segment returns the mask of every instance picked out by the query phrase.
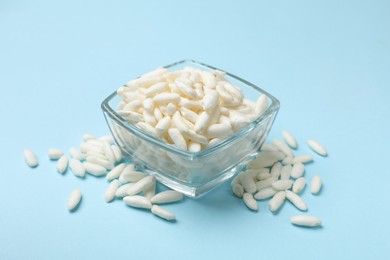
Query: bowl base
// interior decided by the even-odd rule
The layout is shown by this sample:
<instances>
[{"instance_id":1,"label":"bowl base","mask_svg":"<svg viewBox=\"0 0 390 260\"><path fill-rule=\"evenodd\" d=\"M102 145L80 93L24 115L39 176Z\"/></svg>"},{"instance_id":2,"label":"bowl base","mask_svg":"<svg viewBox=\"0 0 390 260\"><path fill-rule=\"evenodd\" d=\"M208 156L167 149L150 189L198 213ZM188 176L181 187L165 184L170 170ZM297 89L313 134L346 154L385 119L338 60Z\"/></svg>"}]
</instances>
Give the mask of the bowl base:
<instances>
[{"instance_id":1,"label":"bowl base","mask_svg":"<svg viewBox=\"0 0 390 260\"><path fill-rule=\"evenodd\" d=\"M135 163L136 167L141 168L143 172L147 173L147 174L155 176L158 181L164 185L172 189L182 193L186 196L192 198L199 198L206 194L213 189L243 170L247 166L247 162L243 162L228 170L219 175L218 177L208 182L203 185L197 186L190 186L182 184L179 182L165 176L161 174L142 165L138 165Z\"/></svg>"}]
</instances>

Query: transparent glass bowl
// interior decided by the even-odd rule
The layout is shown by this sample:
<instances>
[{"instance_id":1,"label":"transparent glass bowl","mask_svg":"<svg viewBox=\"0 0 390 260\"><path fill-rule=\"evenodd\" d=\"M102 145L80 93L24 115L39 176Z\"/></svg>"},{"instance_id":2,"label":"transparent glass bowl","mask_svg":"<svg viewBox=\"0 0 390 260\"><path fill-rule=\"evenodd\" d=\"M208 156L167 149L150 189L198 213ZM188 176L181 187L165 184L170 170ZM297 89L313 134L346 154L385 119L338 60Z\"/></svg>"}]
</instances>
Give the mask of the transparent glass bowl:
<instances>
[{"instance_id":1,"label":"transparent glass bowl","mask_svg":"<svg viewBox=\"0 0 390 260\"><path fill-rule=\"evenodd\" d=\"M123 119L115 112L121 98L114 92L103 101L101 106L107 122L115 140L126 158L144 171L155 176L161 183L190 197L198 197L203 195L239 172L246 166L247 162L253 159L259 151L269 132L280 106L279 100L258 87L238 77L226 72L226 79L233 84L242 88L245 97L254 101L263 93L269 98L269 106L265 112L245 127L231 136L216 144L198 152L189 152L164 142ZM171 71L182 69L187 66L195 67L204 70L213 70L217 68L191 60L184 60L165 66Z\"/></svg>"}]
</instances>

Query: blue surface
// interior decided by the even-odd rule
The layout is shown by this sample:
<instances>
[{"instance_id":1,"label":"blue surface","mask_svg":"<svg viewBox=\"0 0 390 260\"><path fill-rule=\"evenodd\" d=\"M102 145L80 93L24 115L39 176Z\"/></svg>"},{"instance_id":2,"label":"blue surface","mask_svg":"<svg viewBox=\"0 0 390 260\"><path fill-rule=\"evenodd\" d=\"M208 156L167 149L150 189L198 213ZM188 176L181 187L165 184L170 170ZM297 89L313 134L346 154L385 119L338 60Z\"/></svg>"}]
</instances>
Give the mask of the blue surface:
<instances>
[{"instance_id":1,"label":"blue surface","mask_svg":"<svg viewBox=\"0 0 390 260\"><path fill-rule=\"evenodd\" d=\"M51 1L1 1L0 6L0 84L2 91L0 115L2 119L1 135L0 228L0 259L112 259L116 258L147 259L285 259L390 259L389 188L390 176L386 163L389 157L390 107L389 69L390 61L390 5L388 1L252 1L245 3L241 1L185 1L64 1L58 4ZM306 140L312 138L319 140L329 149L329 158L315 156L315 162L307 167L306 176L321 175L325 184L320 196L314 196L306 189L303 196L309 206L308 214L319 216L324 223L321 229L298 228L289 224L289 217L300 213L287 202L275 216L268 210L266 202L260 202L258 214L247 210L241 201L232 195L227 183L200 200L187 200L166 207L177 214L178 223L167 223L144 211L129 208L119 201L108 204L102 200L107 181L89 176L84 180L77 179L69 172L63 176L55 172L55 164L46 158L47 149L52 146L65 149L80 142L81 135L86 132L101 135L109 132L100 109L100 101L124 82L154 68L185 58L191 58L219 67L261 86L280 99L282 107L270 135L270 140L281 135L281 131L287 129L295 134L300 144L297 154L307 154ZM66 211L66 200L71 190L79 187L84 195L80 209L71 215ZM31 171L23 161L22 150L30 146L39 155L40 165Z\"/></svg>"}]
</instances>

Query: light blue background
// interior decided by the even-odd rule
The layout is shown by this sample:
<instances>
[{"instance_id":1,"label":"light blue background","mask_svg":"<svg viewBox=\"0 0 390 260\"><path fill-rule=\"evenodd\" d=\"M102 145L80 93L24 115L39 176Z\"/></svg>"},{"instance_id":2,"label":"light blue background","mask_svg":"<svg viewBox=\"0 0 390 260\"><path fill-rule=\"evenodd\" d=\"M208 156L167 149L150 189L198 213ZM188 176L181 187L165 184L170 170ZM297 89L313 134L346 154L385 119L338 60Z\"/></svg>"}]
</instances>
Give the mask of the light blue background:
<instances>
[{"instance_id":1,"label":"light blue background","mask_svg":"<svg viewBox=\"0 0 390 260\"><path fill-rule=\"evenodd\" d=\"M388 1L117 1L4 1L0 1L0 59L1 115L0 244L0 259L244 259L390 259L389 189L390 77L390 5ZM308 213L320 217L324 223L321 229L298 228L289 224L289 217L301 213L287 202L275 217L267 208L267 202L260 202L258 214L247 210L241 201L232 195L227 183L203 198L165 206L177 214L178 223L167 223L144 211L131 209L118 201L108 204L102 200L107 181L88 176L86 180L79 180L69 172L63 176L55 172L55 163L48 161L46 153L49 147L67 148L80 142L82 133L105 134L109 132L100 109L100 101L126 81L152 69L185 58L192 58L226 70L262 87L280 99L282 106L268 140L279 137L286 128L295 134L300 144L297 154L309 153L304 141L311 138L319 139L330 150L328 159L315 156L315 162L307 167L306 176L321 175L324 182L322 193L315 197L306 189L303 197L309 205ZM84 196L80 209L72 215L67 212L66 203L69 192L79 186ZM38 154L41 164L31 171L23 162L22 151L25 147L30 147Z\"/></svg>"}]
</instances>

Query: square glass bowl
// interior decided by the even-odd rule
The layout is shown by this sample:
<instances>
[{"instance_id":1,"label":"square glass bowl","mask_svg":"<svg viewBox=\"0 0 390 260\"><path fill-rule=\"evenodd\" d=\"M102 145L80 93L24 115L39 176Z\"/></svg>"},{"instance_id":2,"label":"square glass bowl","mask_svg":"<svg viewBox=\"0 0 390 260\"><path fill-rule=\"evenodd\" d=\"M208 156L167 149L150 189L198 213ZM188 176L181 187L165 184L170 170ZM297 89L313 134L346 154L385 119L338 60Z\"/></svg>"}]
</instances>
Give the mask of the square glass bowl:
<instances>
[{"instance_id":1,"label":"square glass bowl","mask_svg":"<svg viewBox=\"0 0 390 260\"><path fill-rule=\"evenodd\" d=\"M269 132L280 106L279 100L258 87L226 71L226 80L243 89L245 98L255 101L262 93L268 97L269 105L264 113L239 131L218 143L198 152L189 152L169 144L128 122L116 113L116 109L121 99L115 91L103 101L101 106L110 129L114 138L121 150L125 158L129 160L146 173L153 175L163 184L192 198L200 197L230 178L245 168L248 162L253 159L258 153ZM184 60L165 66L172 71L179 70L189 66L209 71L217 68L191 60Z\"/></svg>"}]
</instances>

